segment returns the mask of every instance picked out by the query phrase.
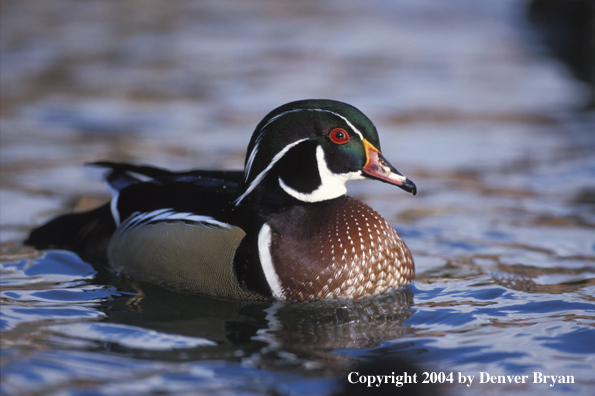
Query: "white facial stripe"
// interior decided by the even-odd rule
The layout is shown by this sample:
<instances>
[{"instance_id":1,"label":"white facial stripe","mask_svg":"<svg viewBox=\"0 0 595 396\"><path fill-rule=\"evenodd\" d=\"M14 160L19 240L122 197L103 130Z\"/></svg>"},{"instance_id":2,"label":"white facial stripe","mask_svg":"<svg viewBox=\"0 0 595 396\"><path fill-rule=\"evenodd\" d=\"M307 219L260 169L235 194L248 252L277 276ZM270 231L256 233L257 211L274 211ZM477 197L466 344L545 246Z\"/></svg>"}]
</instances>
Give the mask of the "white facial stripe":
<instances>
[{"instance_id":1,"label":"white facial stripe","mask_svg":"<svg viewBox=\"0 0 595 396\"><path fill-rule=\"evenodd\" d=\"M259 144L264 134L264 130L273 122L288 114L304 111L308 111L327 112L342 119L363 141L363 134L345 117L333 111L322 109L292 109L279 114L272 118L260 129L260 133L256 140L255 145L247 161L244 173L244 180L247 181L249 177L253 163L259 149ZM279 159L292 147L309 138L304 138L287 146L275 156L267 168L258 175L243 194L235 202L236 206L249 194L253 191ZM294 196L288 191L291 191L295 194L302 194L286 186L281 179L280 184L290 195ZM361 172L356 172L350 176L346 180L352 180L354 175L361 176ZM325 169L331 174L330 171L324 162ZM333 175L334 180L340 175ZM321 165L319 160L319 171ZM341 194L335 196L337 197L344 194ZM312 202L307 200L305 202ZM299 198L297 199L304 200Z\"/></svg>"},{"instance_id":2,"label":"white facial stripe","mask_svg":"<svg viewBox=\"0 0 595 396\"><path fill-rule=\"evenodd\" d=\"M260 129L260 133L256 140L255 145L249 157L246 165L244 177L246 182L249 176L254 159L258 151L260 141L264 135L263 131L268 127L268 125L275 121L279 118L289 113L297 112L303 109L296 109L294 110L286 111L272 118Z\"/></svg>"},{"instance_id":3,"label":"white facial stripe","mask_svg":"<svg viewBox=\"0 0 595 396\"><path fill-rule=\"evenodd\" d=\"M305 193L299 192L286 185L283 180L279 177L279 185L289 195L303 202L318 202L339 197L346 194L347 190L345 185L347 181L354 180L365 179L360 171L341 174L335 174L328 168L322 147L318 146L316 150L316 156L319 173L321 180L321 185L315 190L309 193Z\"/></svg>"},{"instance_id":4,"label":"white facial stripe","mask_svg":"<svg viewBox=\"0 0 595 396\"><path fill-rule=\"evenodd\" d=\"M272 118L260 129L260 133L256 140L254 148L250 154L249 158L246 165L245 172L245 181L247 181L254 159L258 150L260 141L264 135L263 131L268 127L268 125L275 121L279 118L289 113L297 112L303 109L295 109L288 111L284 112Z\"/></svg>"},{"instance_id":5,"label":"white facial stripe","mask_svg":"<svg viewBox=\"0 0 595 396\"><path fill-rule=\"evenodd\" d=\"M311 111L326 112L334 115L342 119L351 129L357 133L359 137L363 140L364 138L362 134L348 119L341 115L335 112L329 110L323 109L294 109L282 113L272 118L261 128L261 132L270 124L280 118L287 114L296 112L305 111Z\"/></svg>"},{"instance_id":6,"label":"white facial stripe","mask_svg":"<svg viewBox=\"0 0 595 396\"><path fill-rule=\"evenodd\" d=\"M258 151L258 143L259 145L258 139L247 161L244 173L244 181L247 181L248 177L250 173L253 162L256 155Z\"/></svg>"},{"instance_id":7,"label":"white facial stripe","mask_svg":"<svg viewBox=\"0 0 595 396\"><path fill-rule=\"evenodd\" d=\"M306 110L307 109L292 109L294 110L289 110L278 115L270 119L261 129L262 132L267 126L281 117L287 114L291 113L298 112Z\"/></svg>"},{"instance_id":8,"label":"white facial stripe","mask_svg":"<svg viewBox=\"0 0 595 396\"><path fill-rule=\"evenodd\" d=\"M356 132L362 141L364 138L362 134L348 119L337 113L329 110L319 109L307 109L309 110L323 112L327 112L332 114L342 119L352 130Z\"/></svg>"},{"instance_id":9,"label":"white facial stripe","mask_svg":"<svg viewBox=\"0 0 595 396\"><path fill-rule=\"evenodd\" d=\"M258 150L260 141L264 135L263 131L272 123L282 117L288 114L297 112L306 111L310 111L327 112L332 114L342 119L362 140L364 139L363 135L348 119L337 113L329 110L321 109L293 109L282 113L270 119L260 130L260 134L257 138L254 148L250 154L249 158L246 165L245 174L245 180L247 181L254 159Z\"/></svg>"},{"instance_id":10,"label":"white facial stripe","mask_svg":"<svg viewBox=\"0 0 595 396\"><path fill-rule=\"evenodd\" d=\"M243 199L255 189L257 185L261 182L269 171L285 154L288 151L293 147L302 142L308 140L308 138L304 138L297 141L288 145L276 155L269 164L266 169L261 172L252 182L246 191L235 201L236 207L241 201Z\"/></svg>"},{"instance_id":11,"label":"white facial stripe","mask_svg":"<svg viewBox=\"0 0 595 396\"><path fill-rule=\"evenodd\" d=\"M253 162L259 149L259 145L261 140L264 135L262 132L257 138L255 144L255 145L247 161L244 173L244 181L247 181L250 173Z\"/></svg>"},{"instance_id":12,"label":"white facial stripe","mask_svg":"<svg viewBox=\"0 0 595 396\"><path fill-rule=\"evenodd\" d=\"M265 277L274 297L280 299L285 299L284 293L278 276L274 268L270 251L271 243L271 230L269 225L265 223L260 230L258 237L258 248L260 261Z\"/></svg>"}]
</instances>

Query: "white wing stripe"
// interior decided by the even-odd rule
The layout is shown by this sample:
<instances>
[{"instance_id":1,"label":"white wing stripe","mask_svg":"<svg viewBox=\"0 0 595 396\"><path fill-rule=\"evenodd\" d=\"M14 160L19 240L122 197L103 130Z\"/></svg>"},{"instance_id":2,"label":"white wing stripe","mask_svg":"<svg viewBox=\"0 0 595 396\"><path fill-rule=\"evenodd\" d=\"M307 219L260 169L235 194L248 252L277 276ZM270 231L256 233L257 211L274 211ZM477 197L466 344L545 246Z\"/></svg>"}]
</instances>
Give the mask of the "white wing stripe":
<instances>
[{"instance_id":1,"label":"white wing stripe","mask_svg":"<svg viewBox=\"0 0 595 396\"><path fill-rule=\"evenodd\" d=\"M136 212L131 216L126 228L132 228L144 224L148 224L156 222L165 221L178 220L196 222L204 223L216 226L227 228L231 227L229 224L215 220L213 217L194 214L189 212L177 212L170 208L161 209L145 213Z\"/></svg>"}]
</instances>

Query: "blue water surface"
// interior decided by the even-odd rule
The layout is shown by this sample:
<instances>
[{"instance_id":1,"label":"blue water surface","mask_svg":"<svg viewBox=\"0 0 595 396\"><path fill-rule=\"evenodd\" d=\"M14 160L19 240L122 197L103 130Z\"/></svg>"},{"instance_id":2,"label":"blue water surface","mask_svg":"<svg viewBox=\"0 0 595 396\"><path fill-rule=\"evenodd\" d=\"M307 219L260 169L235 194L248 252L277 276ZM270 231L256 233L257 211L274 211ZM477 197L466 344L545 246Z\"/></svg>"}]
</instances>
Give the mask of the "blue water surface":
<instances>
[{"instance_id":1,"label":"blue water surface","mask_svg":"<svg viewBox=\"0 0 595 396\"><path fill-rule=\"evenodd\" d=\"M547 38L564 39L562 49L592 48L592 37L580 37L580 27L592 22L588 9L567 20L559 9L538 8L542 0L452 1L362 0L290 1L266 0L210 0L186 2L152 2L44 0L3 0L0 16L0 343L0 394L9 396L158 395L316 395L385 393L475 395L592 395L595 384L595 149L593 84L581 77L581 66L590 65L579 49L577 65L555 57ZM359 107L377 126L383 155L419 187L415 198L393 186L374 181L349 182L348 193L374 208L395 227L411 250L416 266L416 280L409 288L371 299L301 303L233 301L173 292L114 275L62 250L37 251L22 244L30 231L58 214L91 209L110 201L99 170L82 164L101 160L122 161L174 169L242 169L252 130L269 111L287 102L308 98L332 98ZM389 384L366 386L376 375L387 375ZM590 3L578 1L544 1L553 5ZM399 376L413 382L397 386Z\"/></svg>"}]
</instances>

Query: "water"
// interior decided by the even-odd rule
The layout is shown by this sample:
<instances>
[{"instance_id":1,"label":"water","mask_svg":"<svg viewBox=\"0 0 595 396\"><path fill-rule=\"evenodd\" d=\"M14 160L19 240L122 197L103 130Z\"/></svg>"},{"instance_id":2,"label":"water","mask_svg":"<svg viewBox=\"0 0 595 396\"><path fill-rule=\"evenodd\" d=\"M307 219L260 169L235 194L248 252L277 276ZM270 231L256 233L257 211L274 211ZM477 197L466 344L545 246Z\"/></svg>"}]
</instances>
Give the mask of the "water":
<instances>
[{"instance_id":1,"label":"water","mask_svg":"<svg viewBox=\"0 0 595 396\"><path fill-rule=\"evenodd\" d=\"M2 366L0 392L9 395L228 395L293 394L327 395L344 390L362 391L347 381L349 372L396 375L417 372L420 383L426 371L444 383L437 391L446 394L591 394L595 370L595 137L592 112L582 110L590 92L560 62L548 57L526 21L523 1L473 2L336 1L287 3L265 0L137 5L131 2L3 1L2 10L0 193ZM59 213L92 207L106 201L108 195L97 171L80 165L101 158L177 168L240 169L252 129L267 112L284 102L311 97L327 97L353 103L373 119L379 129L383 153L420 188L416 198L381 183L364 182L348 185L350 194L369 203L394 225L412 250L419 275L411 288L375 299L315 303L243 302L180 294L98 272L69 251L37 252L21 245L29 230ZM523 383L481 383L483 372L495 376L528 376ZM574 384L534 383L534 372L574 379ZM475 376L468 387L459 376ZM379 390L394 391L395 384L384 384Z\"/></svg>"}]
</instances>

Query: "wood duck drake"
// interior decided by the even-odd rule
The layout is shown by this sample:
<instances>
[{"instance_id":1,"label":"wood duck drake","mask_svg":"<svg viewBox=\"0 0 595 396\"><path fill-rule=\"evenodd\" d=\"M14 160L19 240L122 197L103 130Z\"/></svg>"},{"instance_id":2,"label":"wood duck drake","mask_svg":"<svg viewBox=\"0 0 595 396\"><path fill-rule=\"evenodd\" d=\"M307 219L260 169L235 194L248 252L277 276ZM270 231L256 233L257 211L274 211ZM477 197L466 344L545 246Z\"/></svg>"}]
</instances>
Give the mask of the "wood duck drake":
<instances>
[{"instance_id":1,"label":"wood duck drake","mask_svg":"<svg viewBox=\"0 0 595 396\"><path fill-rule=\"evenodd\" d=\"M393 167L382 154L376 128L366 116L351 105L331 100L305 100L286 104L272 111L258 124L248 146L244 172L226 171L204 171L172 172L152 167L102 162L93 164L109 168L106 179L113 196L111 202L89 212L64 215L33 231L25 243L39 248L65 248L78 253L83 259L96 263L106 263L114 270L133 279L157 284L170 289L237 299L276 299L301 301L340 298L354 298L385 293L408 285L414 279L414 264L410 251L392 226L367 204L346 195L346 181L370 178L393 184L415 195L417 187Z\"/></svg>"}]
</instances>

